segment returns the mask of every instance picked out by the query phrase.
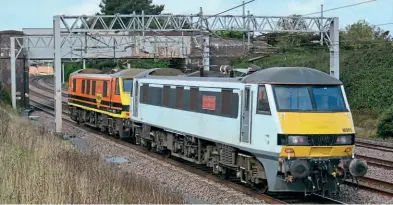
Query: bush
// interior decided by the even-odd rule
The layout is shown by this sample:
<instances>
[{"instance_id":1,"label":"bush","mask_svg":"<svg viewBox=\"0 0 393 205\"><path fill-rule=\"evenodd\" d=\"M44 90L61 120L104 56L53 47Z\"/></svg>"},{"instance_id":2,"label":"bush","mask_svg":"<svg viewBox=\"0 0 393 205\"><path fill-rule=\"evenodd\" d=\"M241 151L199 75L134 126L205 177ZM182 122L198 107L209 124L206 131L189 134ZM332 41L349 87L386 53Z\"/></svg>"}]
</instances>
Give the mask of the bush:
<instances>
[{"instance_id":1,"label":"bush","mask_svg":"<svg viewBox=\"0 0 393 205\"><path fill-rule=\"evenodd\" d=\"M4 103L10 105L12 104L12 100L10 94L6 92L1 83L0 84L0 103Z\"/></svg>"},{"instance_id":2,"label":"bush","mask_svg":"<svg viewBox=\"0 0 393 205\"><path fill-rule=\"evenodd\" d=\"M385 139L385 138L393 136L393 106L389 107L391 108L385 110L381 115L378 120L377 129L377 136Z\"/></svg>"}]
</instances>

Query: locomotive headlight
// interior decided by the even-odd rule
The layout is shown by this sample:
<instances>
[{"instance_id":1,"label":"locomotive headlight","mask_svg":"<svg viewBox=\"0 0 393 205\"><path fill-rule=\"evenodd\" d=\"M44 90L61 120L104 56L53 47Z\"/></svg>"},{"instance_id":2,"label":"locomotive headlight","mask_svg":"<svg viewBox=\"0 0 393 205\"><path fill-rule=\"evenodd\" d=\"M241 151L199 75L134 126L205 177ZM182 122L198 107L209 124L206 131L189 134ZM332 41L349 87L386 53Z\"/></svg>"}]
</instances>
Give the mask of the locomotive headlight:
<instances>
[{"instance_id":1,"label":"locomotive headlight","mask_svg":"<svg viewBox=\"0 0 393 205\"><path fill-rule=\"evenodd\" d=\"M307 145L309 144L308 140L306 136L288 136L288 145Z\"/></svg>"},{"instance_id":2,"label":"locomotive headlight","mask_svg":"<svg viewBox=\"0 0 393 205\"><path fill-rule=\"evenodd\" d=\"M336 139L336 144L343 145L348 145L353 144L353 139L352 135L341 135L343 136L338 136Z\"/></svg>"}]
</instances>

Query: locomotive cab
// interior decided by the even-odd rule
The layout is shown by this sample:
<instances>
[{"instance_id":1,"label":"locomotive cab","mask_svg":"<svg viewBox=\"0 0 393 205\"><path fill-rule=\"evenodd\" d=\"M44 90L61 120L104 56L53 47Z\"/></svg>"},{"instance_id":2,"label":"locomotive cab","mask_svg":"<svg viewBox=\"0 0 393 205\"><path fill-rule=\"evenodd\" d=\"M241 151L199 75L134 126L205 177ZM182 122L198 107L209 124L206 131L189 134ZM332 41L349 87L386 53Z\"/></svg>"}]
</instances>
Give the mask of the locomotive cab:
<instances>
[{"instance_id":1,"label":"locomotive cab","mask_svg":"<svg viewBox=\"0 0 393 205\"><path fill-rule=\"evenodd\" d=\"M309 193L323 191L333 192L338 191L338 184L342 183L346 177L355 177L364 176L367 172L367 162L354 158L355 131L349 106L342 83L332 77L318 71L304 68L290 68L294 74L291 78L279 76L270 75L269 80L245 85L243 104L242 132L241 141L248 144L261 146L265 153L255 153L256 157L264 167L267 177L269 191L296 191ZM321 75L320 80L316 74ZM310 76L317 79L312 80ZM276 156L278 160L273 160ZM270 74L267 70L266 74ZM274 153L278 153L275 157Z\"/></svg>"}]
</instances>

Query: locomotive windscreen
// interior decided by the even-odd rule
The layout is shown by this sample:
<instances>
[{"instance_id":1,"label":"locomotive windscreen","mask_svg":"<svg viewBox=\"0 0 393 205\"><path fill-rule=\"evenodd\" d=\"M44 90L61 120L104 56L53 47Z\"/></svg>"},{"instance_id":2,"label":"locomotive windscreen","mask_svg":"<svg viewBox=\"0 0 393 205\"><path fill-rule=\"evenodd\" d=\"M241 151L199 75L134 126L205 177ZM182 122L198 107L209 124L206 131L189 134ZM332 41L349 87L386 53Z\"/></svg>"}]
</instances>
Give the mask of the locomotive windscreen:
<instances>
[{"instance_id":1,"label":"locomotive windscreen","mask_svg":"<svg viewBox=\"0 0 393 205\"><path fill-rule=\"evenodd\" d=\"M334 112L347 111L345 105L342 91L340 86L288 86L278 85L273 87L273 88L278 110L283 111L323 111Z\"/></svg>"}]
</instances>

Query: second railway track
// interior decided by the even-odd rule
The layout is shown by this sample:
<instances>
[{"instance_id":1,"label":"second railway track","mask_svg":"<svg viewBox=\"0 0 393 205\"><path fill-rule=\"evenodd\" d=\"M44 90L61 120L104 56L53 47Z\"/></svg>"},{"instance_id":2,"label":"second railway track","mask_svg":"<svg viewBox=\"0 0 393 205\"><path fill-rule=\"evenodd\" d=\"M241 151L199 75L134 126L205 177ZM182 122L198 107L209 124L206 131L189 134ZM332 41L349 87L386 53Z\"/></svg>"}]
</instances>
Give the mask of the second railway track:
<instances>
[{"instance_id":1,"label":"second railway track","mask_svg":"<svg viewBox=\"0 0 393 205\"><path fill-rule=\"evenodd\" d=\"M356 146L366 148L382 151L386 152L393 153L393 147L384 145L368 143L364 142L356 142Z\"/></svg>"}]
</instances>

